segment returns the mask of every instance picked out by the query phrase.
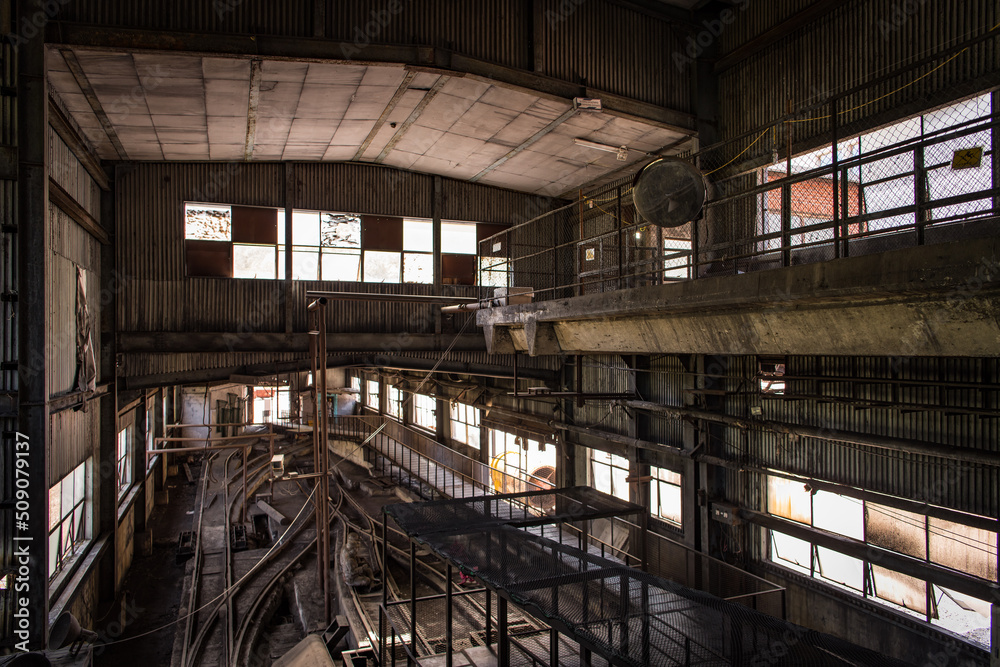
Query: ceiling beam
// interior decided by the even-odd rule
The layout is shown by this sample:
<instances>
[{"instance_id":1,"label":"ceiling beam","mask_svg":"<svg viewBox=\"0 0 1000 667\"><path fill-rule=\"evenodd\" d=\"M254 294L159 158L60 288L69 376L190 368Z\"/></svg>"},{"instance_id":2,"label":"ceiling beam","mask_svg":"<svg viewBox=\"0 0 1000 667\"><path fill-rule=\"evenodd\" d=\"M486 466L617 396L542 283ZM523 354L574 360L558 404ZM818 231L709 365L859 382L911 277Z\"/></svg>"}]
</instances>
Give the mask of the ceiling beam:
<instances>
[{"instance_id":1,"label":"ceiling beam","mask_svg":"<svg viewBox=\"0 0 1000 667\"><path fill-rule=\"evenodd\" d=\"M399 86L362 144L354 156L353 161L360 161L365 153L384 124L395 109L409 87L417 73L412 70L408 70Z\"/></svg>"},{"instance_id":2,"label":"ceiling beam","mask_svg":"<svg viewBox=\"0 0 1000 667\"><path fill-rule=\"evenodd\" d=\"M249 97L244 154L244 158L246 162L252 161L255 144L257 119L260 97L260 88L262 77L262 59L252 59L250 65Z\"/></svg>"},{"instance_id":3,"label":"ceiling beam","mask_svg":"<svg viewBox=\"0 0 1000 667\"><path fill-rule=\"evenodd\" d=\"M817 0L817 1L744 44L721 56L714 66L714 72L718 74L733 67L740 62L777 43L808 24L817 20L831 11L845 4L840 0Z\"/></svg>"},{"instance_id":4,"label":"ceiling beam","mask_svg":"<svg viewBox=\"0 0 1000 667\"><path fill-rule=\"evenodd\" d=\"M429 91L427 91L423 97L376 158L374 162L379 163L383 162L388 155L394 148L420 116L425 109L441 90L450 77L440 76Z\"/></svg>"},{"instance_id":5,"label":"ceiling beam","mask_svg":"<svg viewBox=\"0 0 1000 667\"><path fill-rule=\"evenodd\" d=\"M309 335L305 332L289 334L256 332L252 333L230 332L200 333L192 332L123 332L119 334L118 352L125 353L171 354L244 352L267 353L307 353L309 349ZM384 355L386 351L400 348L407 352L441 352L453 345L452 350L482 352L486 350L484 337L478 334L464 334L460 336L443 334L362 333L328 333L327 337L328 349L333 352Z\"/></svg>"},{"instance_id":6,"label":"ceiling beam","mask_svg":"<svg viewBox=\"0 0 1000 667\"><path fill-rule=\"evenodd\" d=\"M309 38L254 35L151 31L51 21L46 28L46 42L51 44L123 51L147 50L249 58L285 58L310 62L345 61L344 52L354 48L352 43ZM427 46L404 46L371 44L364 49L364 60L348 61L355 64L368 62L391 63L439 68L455 75L460 73L479 76L493 83L518 87L568 100L581 95L601 98L606 113L619 114L675 131L691 134L696 123L692 114L582 86L577 81L568 81L494 63L446 50Z\"/></svg>"},{"instance_id":7,"label":"ceiling beam","mask_svg":"<svg viewBox=\"0 0 1000 667\"><path fill-rule=\"evenodd\" d=\"M129 160L128 155L103 107L72 49L64 48L60 52L70 71L88 102L93 112L98 119L110 142L121 160Z\"/></svg>"},{"instance_id":8,"label":"ceiling beam","mask_svg":"<svg viewBox=\"0 0 1000 667\"><path fill-rule=\"evenodd\" d=\"M490 173L553 131L577 112L576 108L570 108L543 128L519 145L472 177L469 182L477 182Z\"/></svg>"},{"instance_id":9,"label":"ceiling beam","mask_svg":"<svg viewBox=\"0 0 1000 667\"><path fill-rule=\"evenodd\" d=\"M82 137L68 116L68 112L64 112L57 100L50 96L49 101L49 123L58 136L63 140L77 159L102 190L110 192L110 185L107 175L102 168L98 157Z\"/></svg>"}]
</instances>

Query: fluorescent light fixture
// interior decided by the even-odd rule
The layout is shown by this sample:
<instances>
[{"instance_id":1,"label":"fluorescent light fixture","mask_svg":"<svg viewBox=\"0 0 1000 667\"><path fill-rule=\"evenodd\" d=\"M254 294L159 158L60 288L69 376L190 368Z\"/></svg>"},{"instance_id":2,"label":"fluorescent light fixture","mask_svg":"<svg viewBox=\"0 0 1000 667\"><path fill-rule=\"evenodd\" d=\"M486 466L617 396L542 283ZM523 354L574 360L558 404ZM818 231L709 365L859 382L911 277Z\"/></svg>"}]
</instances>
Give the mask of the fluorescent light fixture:
<instances>
[{"instance_id":1,"label":"fluorescent light fixture","mask_svg":"<svg viewBox=\"0 0 1000 667\"><path fill-rule=\"evenodd\" d=\"M612 153L619 153L620 147L603 144L580 138L573 138L576 145Z\"/></svg>"},{"instance_id":2,"label":"fluorescent light fixture","mask_svg":"<svg viewBox=\"0 0 1000 667\"><path fill-rule=\"evenodd\" d=\"M576 97L574 100L574 108L577 110L590 111L594 111L598 112L602 111L602 101L598 98L592 98Z\"/></svg>"}]
</instances>

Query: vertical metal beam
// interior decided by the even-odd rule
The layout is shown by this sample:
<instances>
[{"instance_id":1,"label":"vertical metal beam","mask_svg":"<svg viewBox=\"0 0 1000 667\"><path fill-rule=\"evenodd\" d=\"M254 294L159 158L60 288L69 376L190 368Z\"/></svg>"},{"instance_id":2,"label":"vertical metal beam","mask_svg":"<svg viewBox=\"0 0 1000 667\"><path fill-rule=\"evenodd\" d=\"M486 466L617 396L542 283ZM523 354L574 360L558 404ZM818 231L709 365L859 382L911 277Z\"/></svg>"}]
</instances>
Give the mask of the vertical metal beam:
<instances>
[{"instance_id":1,"label":"vertical metal beam","mask_svg":"<svg viewBox=\"0 0 1000 667\"><path fill-rule=\"evenodd\" d=\"M328 385L327 380L327 324L326 305L322 304L318 309L319 327L320 334L317 342L319 349L318 359L319 365L319 384L322 395L320 403L322 407L321 418L320 445L319 449L320 463L319 472L323 474L318 478L319 484L320 506L322 521L318 535L322 549L318 556L322 573L322 589L324 597L324 625L329 626L331 619L330 579L330 529L328 517L329 505L329 452L328 448L329 428L329 413L327 406Z\"/></svg>"},{"instance_id":2,"label":"vertical metal beam","mask_svg":"<svg viewBox=\"0 0 1000 667\"><path fill-rule=\"evenodd\" d=\"M446 613L445 626L446 648L446 667L453 667L453 567L449 561L446 567Z\"/></svg>"},{"instance_id":3,"label":"vertical metal beam","mask_svg":"<svg viewBox=\"0 0 1000 667\"><path fill-rule=\"evenodd\" d=\"M414 653L416 653L416 619L417 611L416 568L416 543L410 539L409 559L410 569L410 646ZM385 575L383 571L383 579L385 579Z\"/></svg>"},{"instance_id":4,"label":"vertical metal beam","mask_svg":"<svg viewBox=\"0 0 1000 667\"><path fill-rule=\"evenodd\" d=\"M926 174L923 145L917 145L914 150L914 184L915 216L914 220L917 245L923 245L925 228L927 220L927 212L926 205L927 201Z\"/></svg>"},{"instance_id":5,"label":"vertical metal beam","mask_svg":"<svg viewBox=\"0 0 1000 667\"><path fill-rule=\"evenodd\" d=\"M831 133L832 137L832 157L831 176L832 182L831 192L833 243L836 252L838 231L840 227L840 220L848 215L846 211L841 211L839 205L840 201L839 194L840 181L838 141L839 143L839 132L837 106L837 98L833 97L830 102Z\"/></svg>"},{"instance_id":6,"label":"vertical metal beam","mask_svg":"<svg viewBox=\"0 0 1000 667\"><path fill-rule=\"evenodd\" d=\"M278 251L283 251L285 259L284 276L279 276L279 280L283 280L284 294L284 315L285 333L293 333L293 279L292 244L293 215L296 189L294 179L294 165L285 161L283 165L284 193L284 230L285 240L284 247Z\"/></svg>"},{"instance_id":7,"label":"vertical metal beam","mask_svg":"<svg viewBox=\"0 0 1000 667\"><path fill-rule=\"evenodd\" d=\"M442 238L441 234L443 201L443 181L440 176L434 175L433 180L432 205L433 281L433 294L442 295L443 276L442 255ZM435 333L442 333L442 316L440 308L435 308Z\"/></svg>"},{"instance_id":8,"label":"vertical metal beam","mask_svg":"<svg viewBox=\"0 0 1000 667\"><path fill-rule=\"evenodd\" d=\"M506 666L510 664L510 652L508 628L508 601L502 596L498 595L498 664Z\"/></svg>"},{"instance_id":9,"label":"vertical metal beam","mask_svg":"<svg viewBox=\"0 0 1000 667\"><path fill-rule=\"evenodd\" d=\"M29 495L28 521L16 523L14 553L19 565L27 565L29 590L18 593L14 614L27 613L27 636L18 634L15 638L27 651L46 648L48 617L48 486L47 461L49 414L48 358L47 354L48 328L46 293L49 256L48 182L46 156L48 103L46 85L44 26L47 16L38 3L31 0L17 0L18 21L33 22L40 29L35 38L24 41L17 49L17 134L19 173L17 188L18 256L18 338L19 382L18 432L27 438L27 491ZM28 604L24 606L18 603L26 597Z\"/></svg>"},{"instance_id":10,"label":"vertical metal beam","mask_svg":"<svg viewBox=\"0 0 1000 667\"><path fill-rule=\"evenodd\" d=\"M249 162L253 157L256 138L257 119L260 96L260 88L262 77L262 59L251 59L251 65L249 87L249 98L244 153L244 160Z\"/></svg>"}]
</instances>

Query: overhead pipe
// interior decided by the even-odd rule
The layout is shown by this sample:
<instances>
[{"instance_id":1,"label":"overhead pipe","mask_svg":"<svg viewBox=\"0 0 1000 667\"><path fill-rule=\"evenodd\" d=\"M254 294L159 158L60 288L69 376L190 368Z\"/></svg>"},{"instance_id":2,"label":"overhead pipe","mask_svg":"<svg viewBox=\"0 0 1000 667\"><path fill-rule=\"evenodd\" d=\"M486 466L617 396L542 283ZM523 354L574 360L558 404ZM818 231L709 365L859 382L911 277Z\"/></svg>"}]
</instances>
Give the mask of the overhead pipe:
<instances>
[{"instance_id":1,"label":"overhead pipe","mask_svg":"<svg viewBox=\"0 0 1000 667\"><path fill-rule=\"evenodd\" d=\"M373 301L436 305L440 304L461 305L477 303L479 299L471 297L460 297L425 295L392 294L382 293L344 292L309 291L306 296L310 299L317 299L325 305L327 301L364 301L369 302ZM309 305L309 309L313 311L316 301Z\"/></svg>"},{"instance_id":2,"label":"overhead pipe","mask_svg":"<svg viewBox=\"0 0 1000 667\"><path fill-rule=\"evenodd\" d=\"M912 440L777 422L766 420L757 421L738 418L732 416L671 406L665 406L650 402L628 400L619 402L630 407L669 415L674 418L689 419L700 419L734 426L745 430L756 427L779 434L806 437L921 455L930 456L969 463L977 463L990 466L1000 466L1000 453Z\"/></svg>"}]
</instances>

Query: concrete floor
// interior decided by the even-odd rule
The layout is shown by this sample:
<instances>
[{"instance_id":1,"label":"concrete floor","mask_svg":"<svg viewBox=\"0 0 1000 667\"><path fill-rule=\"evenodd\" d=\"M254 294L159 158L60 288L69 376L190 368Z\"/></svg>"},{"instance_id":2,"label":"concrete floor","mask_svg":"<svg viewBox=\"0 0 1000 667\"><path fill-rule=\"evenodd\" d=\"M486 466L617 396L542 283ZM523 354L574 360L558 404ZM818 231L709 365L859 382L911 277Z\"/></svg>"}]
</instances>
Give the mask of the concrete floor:
<instances>
[{"instance_id":1,"label":"concrete floor","mask_svg":"<svg viewBox=\"0 0 1000 667\"><path fill-rule=\"evenodd\" d=\"M188 484L183 475L168 478L169 504L154 506L147 528L152 531L153 549L151 557L143 557L136 553L132 566L123 583L123 588L131 604L141 611L135 621L126 627L120 641L140 635L176 621L181 592L179 584L184 575L184 564L175 563L176 543L178 533L191 529L193 515L189 513L195 504L197 484ZM145 667L169 665L176 626L171 626L136 640L95 648L94 666L119 667L123 665L141 665ZM202 467L201 463L191 466L193 477L197 480Z\"/></svg>"}]
</instances>

